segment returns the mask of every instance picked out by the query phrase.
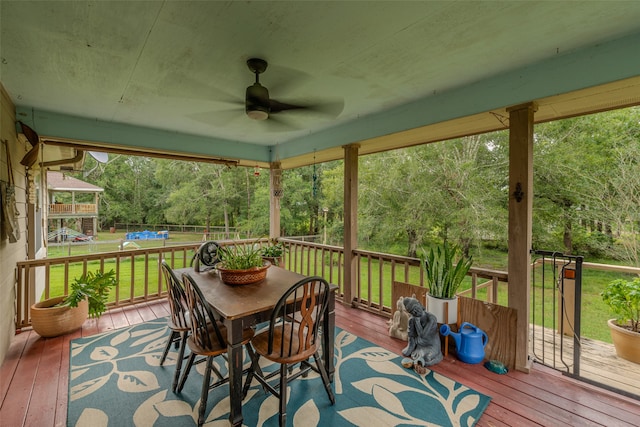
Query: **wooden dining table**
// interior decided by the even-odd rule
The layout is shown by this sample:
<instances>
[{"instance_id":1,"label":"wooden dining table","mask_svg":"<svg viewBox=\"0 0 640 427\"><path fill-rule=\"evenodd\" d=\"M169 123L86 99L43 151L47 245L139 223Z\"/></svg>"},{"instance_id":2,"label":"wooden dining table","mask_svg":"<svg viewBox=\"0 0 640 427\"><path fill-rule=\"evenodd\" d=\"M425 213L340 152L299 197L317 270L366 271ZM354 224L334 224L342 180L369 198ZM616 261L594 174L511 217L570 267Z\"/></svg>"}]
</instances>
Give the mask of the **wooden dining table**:
<instances>
[{"instance_id":1,"label":"wooden dining table","mask_svg":"<svg viewBox=\"0 0 640 427\"><path fill-rule=\"evenodd\" d=\"M175 269L175 273L180 279L184 273L189 274L202 291L203 296L217 314L219 314L227 329L229 375L230 411L229 422L234 426L241 426L243 422L242 401L244 351L242 343L243 329L268 321L277 302L286 291L305 276L276 266L271 266L267 271L266 278L260 282L244 285L228 285L223 282L216 270L197 272L192 268ZM336 285L332 284L327 313L323 320L322 329L323 360L332 381L334 372L335 298Z\"/></svg>"}]
</instances>

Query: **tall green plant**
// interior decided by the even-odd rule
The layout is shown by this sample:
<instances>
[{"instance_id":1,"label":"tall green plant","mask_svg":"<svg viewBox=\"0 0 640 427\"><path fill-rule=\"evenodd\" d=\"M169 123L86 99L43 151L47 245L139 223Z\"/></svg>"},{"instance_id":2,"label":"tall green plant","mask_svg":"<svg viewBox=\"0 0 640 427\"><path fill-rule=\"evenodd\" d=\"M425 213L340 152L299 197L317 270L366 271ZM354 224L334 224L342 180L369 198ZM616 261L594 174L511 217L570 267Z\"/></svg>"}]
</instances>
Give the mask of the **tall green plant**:
<instances>
[{"instance_id":1,"label":"tall green plant","mask_svg":"<svg viewBox=\"0 0 640 427\"><path fill-rule=\"evenodd\" d=\"M88 272L77 278L71 283L71 291L60 305L62 306L77 307L80 302L86 298L88 300L89 316L95 318L101 316L106 310L106 305L110 289L118 283L115 277L115 272L113 269L105 273L100 271L92 272Z\"/></svg>"},{"instance_id":2,"label":"tall green plant","mask_svg":"<svg viewBox=\"0 0 640 427\"><path fill-rule=\"evenodd\" d=\"M617 316L617 321L618 325L623 327L628 322L630 322L632 331L636 332L640 332L640 277L633 280L618 279L609 283L605 289L601 294L604 302L614 311Z\"/></svg>"},{"instance_id":3,"label":"tall green plant","mask_svg":"<svg viewBox=\"0 0 640 427\"><path fill-rule=\"evenodd\" d=\"M236 270L242 270L249 269L253 267L260 267L263 265L263 261L260 247L256 244L251 244L247 245L243 244L236 244L229 246L221 246L218 250L218 256L220 260L219 266L225 269Z\"/></svg>"},{"instance_id":4,"label":"tall green plant","mask_svg":"<svg viewBox=\"0 0 640 427\"><path fill-rule=\"evenodd\" d=\"M431 248L428 253L423 252L420 257L425 271L430 295L437 298L454 298L460 285L464 279L472 264L472 257L464 257L457 245L450 245L445 242L444 244ZM454 261L459 252L461 255L457 262Z\"/></svg>"}]
</instances>

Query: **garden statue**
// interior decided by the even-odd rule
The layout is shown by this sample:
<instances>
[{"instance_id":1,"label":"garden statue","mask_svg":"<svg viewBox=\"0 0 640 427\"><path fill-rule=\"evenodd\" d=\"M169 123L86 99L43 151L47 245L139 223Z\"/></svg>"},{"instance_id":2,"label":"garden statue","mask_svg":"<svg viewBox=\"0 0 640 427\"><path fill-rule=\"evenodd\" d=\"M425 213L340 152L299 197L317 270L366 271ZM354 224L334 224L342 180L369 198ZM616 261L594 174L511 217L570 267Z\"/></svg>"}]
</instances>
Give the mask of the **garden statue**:
<instances>
[{"instance_id":1,"label":"garden statue","mask_svg":"<svg viewBox=\"0 0 640 427\"><path fill-rule=\"evenodd\" d=\"M397 302L397 309L393 315L393 319L390 321L389 334L392 337L400 339L406 341L408 337L408 327L409 315L406 310L403 301L404 297L400 296Z\"/></svg>"},{"instance_id":2,"label":"garden statue","mask_svg":"<svg viewBox=\"0 0 640 427\"><path fill-rule=\"evenodd\" d=\"M441 344L436 316L426 311L416 298L404 298L403 303L410 316L408 324L408 344L406 348L402 350L402 355L413 360L413 366L416 371L421 374L426 372L425 367L439 363L442 359Z\"/></svg>"}]
</instances>

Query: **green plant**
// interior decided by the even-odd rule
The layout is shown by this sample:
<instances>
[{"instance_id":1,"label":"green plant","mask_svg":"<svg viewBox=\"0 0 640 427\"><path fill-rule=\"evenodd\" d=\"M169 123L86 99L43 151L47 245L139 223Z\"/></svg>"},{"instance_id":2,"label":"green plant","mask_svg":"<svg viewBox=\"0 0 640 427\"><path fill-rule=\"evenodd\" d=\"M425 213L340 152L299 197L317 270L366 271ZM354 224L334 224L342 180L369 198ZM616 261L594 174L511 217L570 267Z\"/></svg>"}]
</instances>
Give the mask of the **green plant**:
<instances>
[{"instance_id":1,"label":"green plant","mask_svg":"<svg viewBox=\"0 0 640 427\"><path fill-rule=\"evenodd\" d=\"M261 248L260 252L261 256L273 258L277 258L282 256L284 251L284 247L283 242L271 241L269 245Z\"/></svg>"},{"instance_id":2,"label":"green plant","mask_svg":"<svg viewBox=\"0 0 640 427\"><path fill-rule=\"evenodd\" d=\"M420 257L426 274L425 278L429 287L429 294L436 298L454 298L460 285L464 279L472 264L472 257L466 257L461 255L457 262L453 260L460 251L457 245L450 245L445 242L443 245L439 245L432 249L427 253L423 251Z\"/></svg>"},{"instance_id":3,"label":"green plant","mask_svg":"<svg viewBox=\"0 0 640 427\"><path fill-rule=\"evenodd\" d=\"M623 327L630 321L631 330L635 332L640 332L640 278L636 278L632 280L617 279L609 283L601 294L603 300L614 312L617 316L616 320L619 326Z\"/></svg>"},{"instance_id":4,"label":"green plant","mask_svg":"<svg viewBox=\"0 0 640 427\"><path fill-rule=\"evenodd\" d=\"M243 270L255 267L262 267L264 262L262 256L260 248L256 245L235 244L230 246L221 246L218 250L218 257L221 261L217 265L224 269L237 270Z\"/></svg>"},{"instance_id":5,"label":"green plant","mask_svg":"<svg viewBox=\"0 0 640 427\"><path fill-rule=\"evenodd\" d=\"M106 304L110 289L118 283L115 277L115 272L113 269L105 273L98 270L94 273L88 272L77 278L71 283L71 291L67 297L58 305L62 306L77 307L80 302L86 298L88 300L89 314L90 317L100 317L106 310Z\"/></svg>"}]
</instances>

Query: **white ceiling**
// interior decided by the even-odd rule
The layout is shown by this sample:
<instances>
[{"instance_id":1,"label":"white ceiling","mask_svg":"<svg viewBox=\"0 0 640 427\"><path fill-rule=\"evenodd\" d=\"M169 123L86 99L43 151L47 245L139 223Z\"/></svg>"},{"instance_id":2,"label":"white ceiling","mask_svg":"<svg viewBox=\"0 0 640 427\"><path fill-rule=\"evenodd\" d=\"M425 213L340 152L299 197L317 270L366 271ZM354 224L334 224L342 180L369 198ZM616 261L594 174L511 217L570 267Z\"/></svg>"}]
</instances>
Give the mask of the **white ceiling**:
<instances>
[{"instance_id":1,"label":"white ceiling","mask_svg":"<svg viewBox=\"0 0 640 427\"><path fill-rule=\"evenodd\" d=\"M465 100L459 114L467 116L531 100L528 85L549 85L545 98L600 80L604 83L632 76L640 51L633 44L626 64L608 64L600 70L584 69L584 74L595 74L582 84L564 75L554 82L555 66L571 67L575 57L585 61L605 49L609 51L640 39L640 2L432 1L279 2L263 1L91 1L1 1L1 57L0 80L24 119L41 135L118 143L115 129L149 128L165 132L146 148L269 161L274 155L270 147L282 147L277 157L299 156L353 142L458 118L454 113L421 117L415 106L430 106L425 111L445 111L449 92L455 94L482 84L492 90L491 96ZM244 62L253 56L267 60L270 66L260 79L273 98L283 102L333 106L332 115L303 110L278 113L265 122L252 121L243 114L244 91L255 79ZM95 122L92 138L81 132L76 117ZM183 134L197 136L192 143L185 136L184 151L179 141ZM630 103L640 102L640 92L628 94ZM532 83L532 70L545 79ZM613 73L618 65L625 73ZM121 141L126 146L139 142Z\"/></svg>"}]
</instances>

